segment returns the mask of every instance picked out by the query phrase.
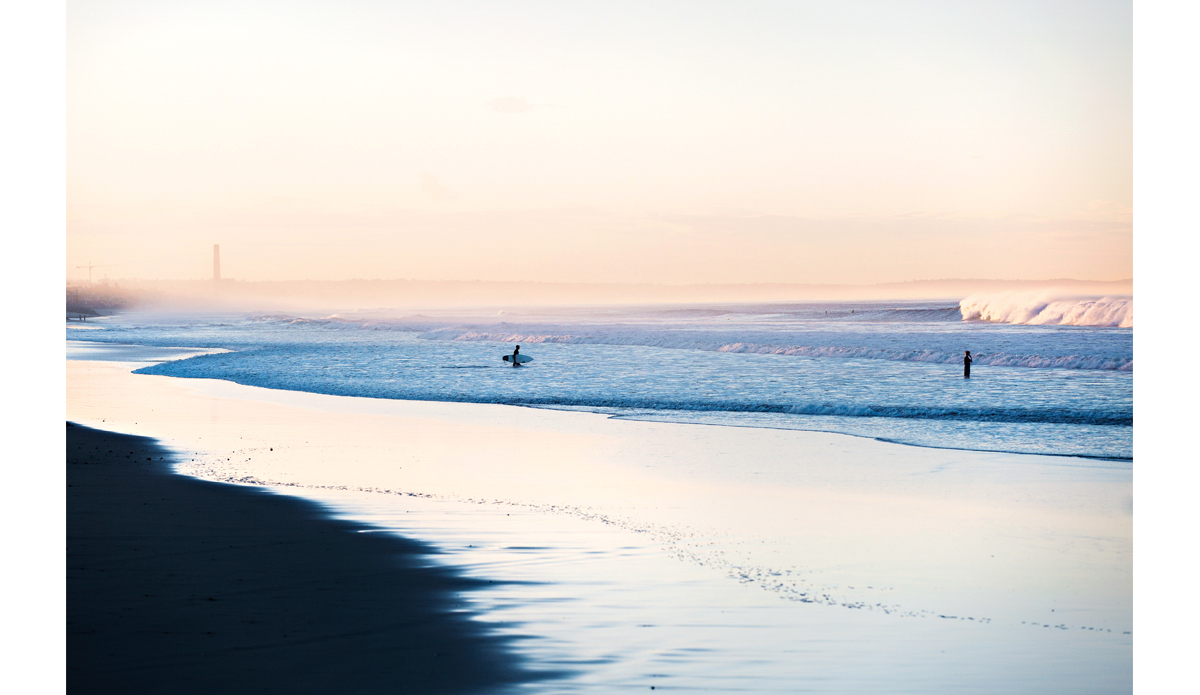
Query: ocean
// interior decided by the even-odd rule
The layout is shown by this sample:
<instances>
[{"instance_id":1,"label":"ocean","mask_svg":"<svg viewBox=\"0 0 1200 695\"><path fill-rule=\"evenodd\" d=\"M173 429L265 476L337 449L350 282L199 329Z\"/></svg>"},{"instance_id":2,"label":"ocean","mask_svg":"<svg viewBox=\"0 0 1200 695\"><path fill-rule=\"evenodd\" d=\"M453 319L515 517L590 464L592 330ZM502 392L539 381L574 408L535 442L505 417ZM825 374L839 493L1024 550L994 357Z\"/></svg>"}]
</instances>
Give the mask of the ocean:
<instances>
[{"instance_id":1,"label":"ocean","mask_svg":"<svg viewBox=\"0 0 1200 695\"><path fill-rule=\"evenodd\" d=\"M216 378L259 387L372 398L488 403L601 412L618 418L837 432L916 446L1132 460L1133 329L1111 326L1017 324L963 319L964 308L949 301L571 309L410 314L374 310L302 315L263 312L215 316L128 315L104 321L104 330L88 333L88 340L148 345L223 348L226 352L145 367L142 373L189 378ZM500 360L517 345L534 360L515 371ZM973 353L972 379L962 379L962 351Z\"/></svg>"}]
</instances>

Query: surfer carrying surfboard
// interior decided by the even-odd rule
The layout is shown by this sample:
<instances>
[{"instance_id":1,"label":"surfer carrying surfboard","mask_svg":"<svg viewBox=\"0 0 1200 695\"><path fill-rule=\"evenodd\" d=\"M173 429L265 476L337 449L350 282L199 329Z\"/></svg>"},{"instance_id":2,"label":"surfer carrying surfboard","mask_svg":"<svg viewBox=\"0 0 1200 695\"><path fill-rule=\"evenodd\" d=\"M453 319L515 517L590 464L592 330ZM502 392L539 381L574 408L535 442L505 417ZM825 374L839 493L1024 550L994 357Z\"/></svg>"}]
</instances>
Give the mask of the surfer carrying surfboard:
<instances>
[{"instance_id":1,"label":"surfer carrying surfboard","mask_svg":"<svg viewBox=\"0 0 1200 695\"><path fill-rule=\"evenodd\" d=\"M530 361L534 358L520 354L520 346L518 345L512 354L506 354L502 355L502 360L507 363L511 362L514 367L520 366L522 364Z\"/></svg>"}]
</instances>

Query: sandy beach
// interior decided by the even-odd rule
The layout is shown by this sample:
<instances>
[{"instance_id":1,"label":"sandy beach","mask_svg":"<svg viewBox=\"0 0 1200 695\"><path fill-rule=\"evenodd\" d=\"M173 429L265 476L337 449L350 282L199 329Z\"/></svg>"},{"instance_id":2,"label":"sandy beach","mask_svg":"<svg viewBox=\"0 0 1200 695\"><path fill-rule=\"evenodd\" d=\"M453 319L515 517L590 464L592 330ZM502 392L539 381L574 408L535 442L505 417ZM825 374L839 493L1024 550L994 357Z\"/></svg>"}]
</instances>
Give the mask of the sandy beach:
<instances>
[{"instance_id":1,"label":"sandy beach","mask_svg":"<svg viewBox=\"0 0 1200 695\"><path fill-rule=\"evenodd\" d=\"M67 424L67 661L69 693L356 692L458 693L497 689L530 677L505 642L472 618L457 596L478 584L429 562L430 547L392 535L363 533L363 525L330 519L311 503L257 489L203 481L171 473L172 454L150 440Z\"/></svg>"}]
</instances>

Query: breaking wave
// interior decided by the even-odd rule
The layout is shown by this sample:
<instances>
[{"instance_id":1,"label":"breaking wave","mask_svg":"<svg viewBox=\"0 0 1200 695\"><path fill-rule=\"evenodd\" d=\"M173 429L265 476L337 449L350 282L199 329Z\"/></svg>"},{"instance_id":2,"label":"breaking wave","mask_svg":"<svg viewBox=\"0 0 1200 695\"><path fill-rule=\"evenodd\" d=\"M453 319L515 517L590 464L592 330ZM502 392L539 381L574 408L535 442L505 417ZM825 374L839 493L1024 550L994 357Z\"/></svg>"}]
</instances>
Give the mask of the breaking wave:
<instances>
[{"instance_id":1,"label":"breaking wave","mask_svg":"<svg viewBox=\"0 0 1200 695\"><path fill-rule=\"evenodd\" d=\"M961 300L960 305L963 320L977 320L1016 324L1093 326L1133 328L1133 300L1131 296L1077 297L1065 297L1043 292L1010 292L990 295L974 295Z\"/></svg>"}]
</instances>

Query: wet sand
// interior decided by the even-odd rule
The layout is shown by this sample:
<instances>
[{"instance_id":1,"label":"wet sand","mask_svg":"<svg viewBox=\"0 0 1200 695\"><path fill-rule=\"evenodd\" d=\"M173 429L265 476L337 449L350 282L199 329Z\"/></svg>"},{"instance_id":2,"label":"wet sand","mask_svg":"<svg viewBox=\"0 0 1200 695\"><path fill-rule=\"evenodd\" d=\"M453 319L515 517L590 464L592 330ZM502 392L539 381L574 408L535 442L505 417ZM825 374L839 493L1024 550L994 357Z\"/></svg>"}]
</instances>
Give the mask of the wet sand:
<instances>
[{"instance_id":1,"label":"wet sand","mask_svg":"<svg viewBox=\"0 0 1200 695\"><path fill-rule=\"evenodd\" d=\"M171 454L151 439L112 433L67 423L67 669L69 693L203 693L279 692L302 693L451 693L499 690L533 676L513 658L507 639L492 634L462 609L458 594L487 581L462 578L429 562L430 547L388 534L364 533L367 526L328 518L315 504L250 488L204 481L170 472Z\"/></svg>"}]
</instances>

